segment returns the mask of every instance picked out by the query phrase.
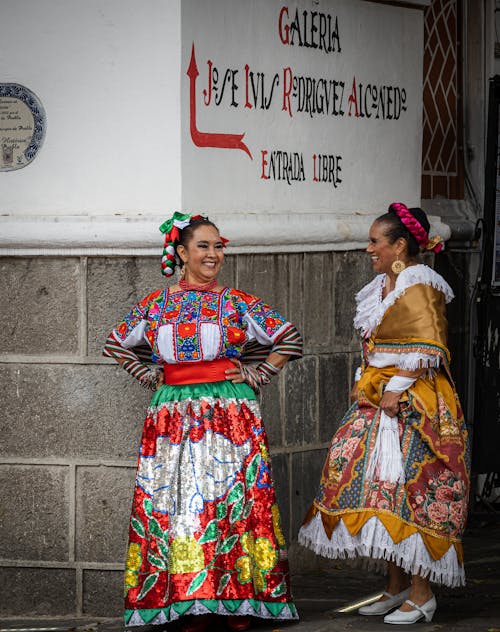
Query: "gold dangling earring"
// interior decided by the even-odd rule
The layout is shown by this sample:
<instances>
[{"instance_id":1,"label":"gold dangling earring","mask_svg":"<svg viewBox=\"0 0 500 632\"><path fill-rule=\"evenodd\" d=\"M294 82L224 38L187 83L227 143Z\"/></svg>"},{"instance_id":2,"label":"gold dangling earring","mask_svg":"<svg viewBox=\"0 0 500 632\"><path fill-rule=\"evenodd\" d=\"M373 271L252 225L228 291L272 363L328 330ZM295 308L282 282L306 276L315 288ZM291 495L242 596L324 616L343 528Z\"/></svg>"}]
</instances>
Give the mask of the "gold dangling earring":
<instances>
[{"instance_id":1,"label":"gold dangling earring","mask_svg":"<svg viewBox=\"0 0 500 632\"><path fill-rule=\"evenodd\" d=\"M180 278L183 279L185 278L186 269L186 265L185 262L180 271Z\"/></svg>"},{"instance_id":2,"label":"gold dangling earring","mask_svg":"<svg viewBox=\"0 0 500 632\"><path fill-rule=\"evenodd\" d=\"M398 257L391 265L391 269L392 271L395 275L399 275L406 267L406 264L402 261L399 258L399 254Z\"/></svg>"}]
</instances>

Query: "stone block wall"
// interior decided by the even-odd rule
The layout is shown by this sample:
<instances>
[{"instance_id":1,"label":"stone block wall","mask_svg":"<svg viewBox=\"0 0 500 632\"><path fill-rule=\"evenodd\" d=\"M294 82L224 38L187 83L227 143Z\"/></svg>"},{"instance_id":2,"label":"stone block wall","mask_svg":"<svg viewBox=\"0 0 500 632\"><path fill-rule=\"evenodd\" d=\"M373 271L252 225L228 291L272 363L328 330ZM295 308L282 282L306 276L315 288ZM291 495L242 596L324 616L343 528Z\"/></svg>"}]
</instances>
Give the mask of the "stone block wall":
<instances>
[{"instance_id":1,"label":"stone block wall","mask_svg":"<svg viewBox=\"0 0 500 632\"><path fill-rule=\"evenodd\" d=\"M109 331L135 302L164 284L157 257L7 257L0 259L0 290L3 327L0 331L0 483L2 491L0 521L0 617L57 615L120 616L122 605L122 577L137 448L149 395L119 367L101 356L101 347ZM258 295L283 312L302 332L305 342L305 358L289 364L263 394L263 412L270 441L276 487L291 556L292 569L308 563L304 551L296 543L297 531L315 492L329 440L347 406L352 377L360 353L352 325L355 291L373 277L369 260L363 252L328 252L281 255L233 255L226 258L221 281Z\"/></svg>"}]
</instances>

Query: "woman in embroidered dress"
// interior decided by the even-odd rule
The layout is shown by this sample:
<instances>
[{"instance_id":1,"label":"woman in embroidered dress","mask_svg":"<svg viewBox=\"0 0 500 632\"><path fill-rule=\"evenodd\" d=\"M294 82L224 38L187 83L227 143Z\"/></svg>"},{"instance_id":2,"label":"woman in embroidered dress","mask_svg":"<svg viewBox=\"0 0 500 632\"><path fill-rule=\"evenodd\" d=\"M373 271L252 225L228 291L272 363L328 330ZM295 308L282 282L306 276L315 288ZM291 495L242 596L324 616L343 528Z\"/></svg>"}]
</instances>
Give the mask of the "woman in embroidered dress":
<instances>
[{"instance_id":1,"label":"woman in embroidered dress","mask_svg":"<svg viewBox=\"0 0 500 632\"><path fill-rule=\"evenodd\" d=\"M354 323L363 337L363 359L352 394L353 403L332 440L317 495L299 533L299 541L319 554L333 558L371 558L377 566L388 567L387 589L379 600L358 610L362 615L380 615L395 611L383 618L386 623L413 623L421 619L431 620L437 605L429 582L453 586L464 585L461 539L466 520L469 483L469 453L467 433L459 401L450 375L445 306L454 296L446 281L430 268L416 261L420 250L441 250L440 238L429 239L429 223L422 209L409 209L403 204L395 203L371 225L367 252L371 257L374 271L380 274L356 295L357 307Z\"/></svg>"},{"instance_id":2,"label":"woman in embroidered dress","mask_svg":"<svg viewBox=\"0 0 500 632\"><path fill-rule=\"evenodd\" d=\"M214 615L223 615L231 630L244 630L250 626L250 616L274 619L297 619L296 609L290 597L286 549L272 480L268 446L256 394L291 359L301 356L301 338L293 325L256 297L218 284L217 275L223 262L225 241L214 224L204 217L177 213L159 229L166 234L162 268L167 275L173 274L176 252L182 266L180 283L154 292L138 303L108 337L104 351L143 384L156 390L149 406L142 435L131 518L125 580L126 625L165 624L187 614L183 630L197 632L204 630ZM145 343L153 360L162 370L148 368L143 362ZM259 364L247 364L260 358Z\"/></svg>"}]
</instances>

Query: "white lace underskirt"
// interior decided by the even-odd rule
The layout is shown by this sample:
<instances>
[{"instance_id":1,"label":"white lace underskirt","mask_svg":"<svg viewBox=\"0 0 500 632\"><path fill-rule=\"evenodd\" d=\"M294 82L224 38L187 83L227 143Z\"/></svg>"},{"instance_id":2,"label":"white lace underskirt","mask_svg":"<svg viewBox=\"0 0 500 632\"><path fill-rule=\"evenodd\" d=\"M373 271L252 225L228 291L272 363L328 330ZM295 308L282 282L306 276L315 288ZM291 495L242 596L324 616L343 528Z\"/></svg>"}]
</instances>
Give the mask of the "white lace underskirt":
<instances>
[{"instance_id":1,"label":"white lace underskirt","mask_svg":"<svg viewBox=\"0 0 500 632\"><path fill-rule=\"evenodd\" d=\"M465 586L465 574L463 564L459 563L455 547L451 546L441 558L436 560L430 555L420 534L416 532L398 543L394 542L383 523L375 515L368 520L356 535L351 535L341 518L335 527L329 540L324 528L319 511L308 524L301 527L298 537L299 543L311 549L317 554L330 558L353 559L358 558L367 563L368 568L378 571L385 571L385 561L392 561L409 573L427 577L433 582L451 587Z\"/></svg>"}]
</instances>

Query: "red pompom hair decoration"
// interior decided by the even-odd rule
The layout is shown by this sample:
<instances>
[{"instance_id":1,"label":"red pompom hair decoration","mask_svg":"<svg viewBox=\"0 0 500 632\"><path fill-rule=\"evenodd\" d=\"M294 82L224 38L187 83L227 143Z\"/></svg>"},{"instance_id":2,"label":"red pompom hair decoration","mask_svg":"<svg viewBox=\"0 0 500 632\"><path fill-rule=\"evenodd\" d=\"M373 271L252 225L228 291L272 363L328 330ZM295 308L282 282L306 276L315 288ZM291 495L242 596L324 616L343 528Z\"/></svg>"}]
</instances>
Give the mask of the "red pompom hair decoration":
<instances>
[{"instance_id":1,"label":"red pompom hair decoration","mask_svg":"<svg viewBox=\"0 0 500 632\"><path fill-rule=\"evenodd\" d=\"M175 258L175 247L180 237L180 231L190 223L191 217L189 214L184 214L176 211L169 220L165 221L160 227L159 230L165 234L164 247L161 261L162 273L167 276L171 276L173 275L176 263Z\"/></svg>"}]
</instances>

